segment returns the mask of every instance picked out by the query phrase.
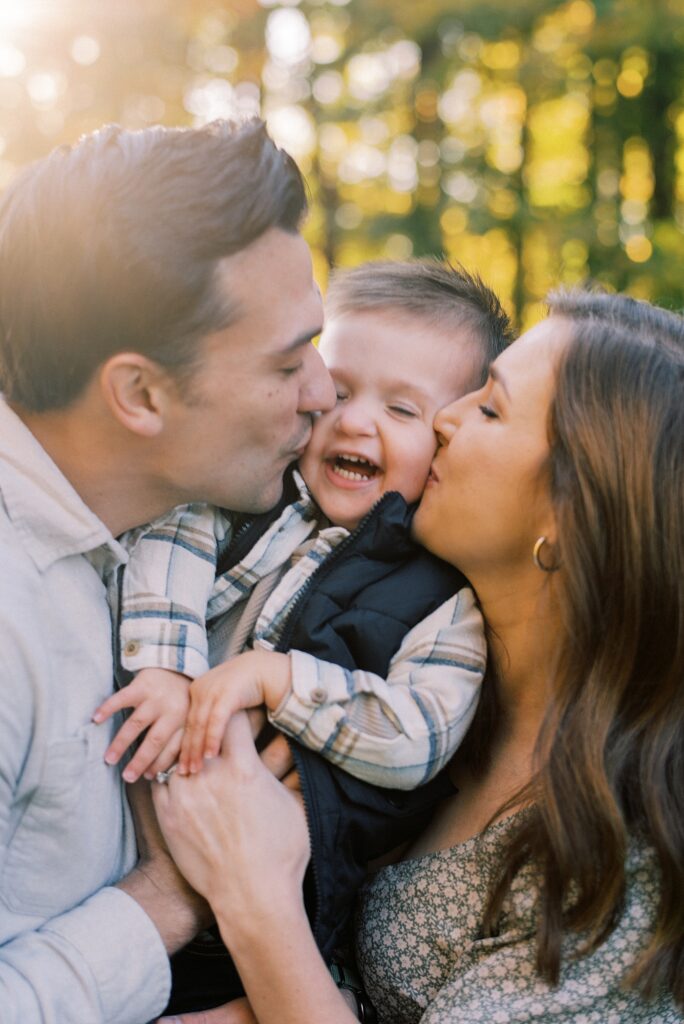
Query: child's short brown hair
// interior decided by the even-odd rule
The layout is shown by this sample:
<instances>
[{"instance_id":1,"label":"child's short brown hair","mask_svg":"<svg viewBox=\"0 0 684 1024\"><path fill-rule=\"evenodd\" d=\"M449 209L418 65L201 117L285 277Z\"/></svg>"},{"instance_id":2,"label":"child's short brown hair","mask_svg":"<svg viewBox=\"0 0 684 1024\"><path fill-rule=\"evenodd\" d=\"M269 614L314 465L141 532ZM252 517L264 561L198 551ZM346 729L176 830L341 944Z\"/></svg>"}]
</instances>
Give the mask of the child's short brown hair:
<instances>
[{"instance_id":1,"label":"child's short brown hair","mask_svg":"<svg viewBox=\"0 0 684 1024\"><path fill-rule=\"evenodd\" d=\"M515 338L513 327L497 296L479 277L445 261L427 258L407 261L389 261L367 262L352 269L335 271L332 276L325 302L327 320L356 313L372 311L407 314L441 330L466 328L481 350L482 360L474 386L478 387L485 382L490 364Z\"/></svg>"}]
</instances>

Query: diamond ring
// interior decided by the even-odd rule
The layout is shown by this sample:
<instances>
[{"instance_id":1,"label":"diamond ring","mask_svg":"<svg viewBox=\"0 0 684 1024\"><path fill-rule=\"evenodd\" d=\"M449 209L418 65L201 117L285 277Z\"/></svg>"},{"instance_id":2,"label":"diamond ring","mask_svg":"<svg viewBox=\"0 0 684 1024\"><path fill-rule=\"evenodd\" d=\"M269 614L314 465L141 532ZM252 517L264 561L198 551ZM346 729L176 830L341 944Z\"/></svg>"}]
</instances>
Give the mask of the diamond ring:
<instances>
[{"instance_id":1,"label":"diamond ring","mask_svg":"<svg viewBox=\"0 0 684 1024\"><path fill-rule=\"evenodd\" d=\"M167 784L170 778L175 772L177 770L178 764L176 763L171 765L169 769L162 771L157 772L155 776L155 781L160 784Z\"/></svg>"}]
</instances>

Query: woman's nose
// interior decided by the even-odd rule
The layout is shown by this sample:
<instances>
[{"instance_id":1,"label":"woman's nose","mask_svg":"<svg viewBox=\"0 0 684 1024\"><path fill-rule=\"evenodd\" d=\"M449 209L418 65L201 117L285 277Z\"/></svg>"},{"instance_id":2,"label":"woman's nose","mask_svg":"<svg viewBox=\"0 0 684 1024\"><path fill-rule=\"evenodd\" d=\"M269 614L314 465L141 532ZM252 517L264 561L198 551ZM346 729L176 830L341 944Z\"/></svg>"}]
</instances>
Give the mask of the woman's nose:
<instances>
[{"instance_id":1,"label":"woman's nose","mask_svg":"<svg viewBox=\"0 0 684 1024\"><path fill-rule=\"evenodd\" d=\"M449 404L439 411L435 417L433 428L437 436L439 446L444 446L448 444L458 426L460 419L460 409L462 398Z\"/></svg>"}]
</instances>

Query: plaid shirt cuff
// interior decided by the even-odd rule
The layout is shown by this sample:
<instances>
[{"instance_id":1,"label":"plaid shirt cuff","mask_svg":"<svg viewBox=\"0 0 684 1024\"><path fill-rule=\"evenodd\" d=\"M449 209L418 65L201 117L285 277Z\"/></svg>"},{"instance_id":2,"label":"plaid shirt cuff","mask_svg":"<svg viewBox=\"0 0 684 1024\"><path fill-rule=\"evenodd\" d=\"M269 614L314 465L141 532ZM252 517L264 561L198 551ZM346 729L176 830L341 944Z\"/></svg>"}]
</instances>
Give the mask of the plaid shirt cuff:
<instances>
[{"instance_id":1,"label":"plaid shirt cuff","mask_svg":"<svg viewBox=\"0 0 684 1024\"><path fill-rule=\"evenodd\" d=\"M194 678L209 671L207 635L204 626L190 622L165 622L154 619L154 628L148 637L140 627L145 621L133 618L122 623L120 634L121 664L128 671L137 672L145 668L160 668L170 670Z\"/></svg>"},{"instance_id":2,"label":"plaid shirt cuff","mask_svg":"<svg viewBox=\"0 0 684 1024\"><path fill-rule=\"evenodd\" d=\"M349 674L341 667L328 662L323 662L304 652L295 650L288 652L291 662L292 688L277 708L269 717L273 724L296 736L303 731L310 722L313 712L329 704L343 703L350 698Z\"/></svg>"}]
</instances>

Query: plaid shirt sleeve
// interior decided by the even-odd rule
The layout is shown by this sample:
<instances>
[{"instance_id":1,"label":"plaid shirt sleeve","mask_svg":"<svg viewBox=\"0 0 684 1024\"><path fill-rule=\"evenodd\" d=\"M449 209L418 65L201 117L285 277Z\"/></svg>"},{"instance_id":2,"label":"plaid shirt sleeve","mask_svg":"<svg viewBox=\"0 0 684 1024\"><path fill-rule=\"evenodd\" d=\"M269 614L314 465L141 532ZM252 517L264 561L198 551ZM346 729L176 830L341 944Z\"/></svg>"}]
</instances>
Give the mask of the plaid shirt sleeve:
<instances>
[{"instance_id":1,"label":"plaid shirt sleeve","mask_svg":"<svg viewBox=\"0 0 684 1024\"><path fill-rule=\"evenodd\" d=\"M380 786L411 789L427 781L446 765L463 738L475 712L486 664L486 647L483 621L471 588L463 589L410 631L390 663L387 679L362 670L350 671L298 651L290 651L293 685L279 707L269 716L274 725L356 777Z\"/></svg>"},{"instance_id":2,"label":"plaid shirt sleeve","mask_svg":"<svg viewBox=\"0 0 684 1024\"><path fill-rule=\"evenodd\" d=\"M195 503L178 507L149 525L125 535L120 539L129 552L129 561L124 571L120 597L119 638L122 666L131 672L150 667L169 669L194 678L208 670L207 632L205 623L208 603L214 583L218 550L231 531L230 521L222 511L206 504Z\"/></svg>"}]
</instances>

